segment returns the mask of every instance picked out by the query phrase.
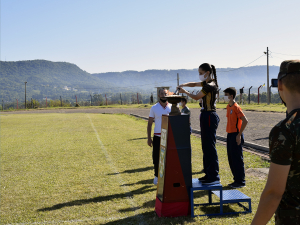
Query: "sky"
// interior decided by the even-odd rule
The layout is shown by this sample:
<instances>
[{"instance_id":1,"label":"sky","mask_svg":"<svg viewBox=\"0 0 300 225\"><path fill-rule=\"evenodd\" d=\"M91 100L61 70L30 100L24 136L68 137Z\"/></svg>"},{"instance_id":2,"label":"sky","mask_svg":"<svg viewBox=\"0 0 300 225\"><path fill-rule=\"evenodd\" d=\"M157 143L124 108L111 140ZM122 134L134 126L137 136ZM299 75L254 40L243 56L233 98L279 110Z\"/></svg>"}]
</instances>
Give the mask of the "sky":
<instances>
[{"instance_id":1,"label":"sky","mask_svg":"<svg viewBox=\"0 0 300 225\"><path fill-rule=\"evenodd\" d=\"M167 0L163 1L123 0L1 0L1 15L0 57L2 61L13 61L43 59L45 60L70 62L90 73L113 72L131 70L142 71L150 69L193 69L198 67L201 63L208 62L219 68L235 68L243 66L253 61L249 66L256 65L266 65L267 59L264 53L268 47L271 52L269 61L271 65L280 65L282 60L300 58L300 41L299 16L300 0L254 0L250 1L232 0L225 1L209 0Z\"/></svg>"}]
</instances>

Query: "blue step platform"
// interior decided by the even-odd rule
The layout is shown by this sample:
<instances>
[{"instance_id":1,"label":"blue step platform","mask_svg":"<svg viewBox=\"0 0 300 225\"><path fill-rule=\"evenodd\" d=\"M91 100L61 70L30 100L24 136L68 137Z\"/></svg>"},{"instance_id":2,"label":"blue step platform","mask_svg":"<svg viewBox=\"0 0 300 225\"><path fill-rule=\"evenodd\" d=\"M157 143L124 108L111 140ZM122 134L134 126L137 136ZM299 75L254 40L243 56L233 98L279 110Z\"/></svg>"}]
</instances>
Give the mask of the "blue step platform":
<instances>
[{"instance_id":1,"label":"blue step platform","mask_svg":"<svg viewBox=\"0 0 300 225\"><path fill-rule=\"evenodd\" d=\"M192 217L201 216L215 216L232 214L245 213L250 213L252 212L251 205L251 198L239 191L235 189L233 190L223 190L223 188L221 184L207 185L202 185L202 183L196 178L195 177L192 181L192 188L190 188L190 195L191 211L191 215ZM218 213L208 214L194 215L194 206L198 206L200 205L220 205L220 212ZM207 190L208 192L208 203L200 204L194 204L194 191L196 191L197 190ZM244 211L234 212L230 212L224 213L223 210L223 204L228 204L230 203L236 203L244 209ZM212 203L212 194L215 194L220 200L221 201ZM247 202L249 206L248 208L241 204L241 202Z\"/></svg>"}]
</instances>

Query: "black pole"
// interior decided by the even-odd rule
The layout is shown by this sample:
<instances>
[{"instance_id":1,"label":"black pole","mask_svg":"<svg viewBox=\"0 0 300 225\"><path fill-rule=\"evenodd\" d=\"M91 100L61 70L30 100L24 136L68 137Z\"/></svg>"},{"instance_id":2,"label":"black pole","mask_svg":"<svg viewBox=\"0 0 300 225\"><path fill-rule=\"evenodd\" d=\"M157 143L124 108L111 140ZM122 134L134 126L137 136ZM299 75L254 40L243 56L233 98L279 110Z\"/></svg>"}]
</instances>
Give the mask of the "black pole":
<instances>
[{"instance_id":1,"label":"black pole","mask_svg":"<svg viewBox=\"0 0 300 225\"><path fill-rule=\"evenodd\" d=\"M62 108L62 97L60 95L61 106Z\"/></svg>"},{"instance_id":2,"label":"black pole","mask_svg":"<svg viewBox=\"0 0 300 225\"><path fill-rule=\"evenodd\" d=\"M249 97L248 95L249 101L249 105L250 103L250 91L252 87L252 85L249 89Z\"/></svg>"},{"instance_id":3,"label":"black pole","mask_svg":"<svg viewBox=\"0 0 300 225\"><path fill-rule=\"evenodd\" d=\"M26 103L26 86L27 82L23 82L25 83L25 110L27 108Z\"/></svg>"}]
</instances>

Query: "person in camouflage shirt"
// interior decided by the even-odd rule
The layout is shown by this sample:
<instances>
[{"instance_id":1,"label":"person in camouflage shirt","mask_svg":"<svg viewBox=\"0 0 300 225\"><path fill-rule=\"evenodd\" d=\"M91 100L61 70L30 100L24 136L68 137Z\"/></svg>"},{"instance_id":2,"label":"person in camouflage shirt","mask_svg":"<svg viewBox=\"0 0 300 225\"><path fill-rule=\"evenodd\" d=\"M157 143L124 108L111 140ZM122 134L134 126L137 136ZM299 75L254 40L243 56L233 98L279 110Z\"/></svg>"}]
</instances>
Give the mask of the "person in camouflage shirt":
<instances>
[{"instance_id":1,"label":"person in camouflage shirt","mask_svg":"<svg viewBox=\"0 0 300 225\"><path fill-rule=\"evenodd\" d=\"M274 127L271 131L269 137L269 143L271 163L267 183L261 197L259 205L255 216L251 224L266 224L275 212L275 220L276 224L285 225L293 225L300 224L300 60L288 60L283 62L282 61L278 78L278 89L283 102L286 104L287 108L288 116Z\"/></svg>"}]
</instances>

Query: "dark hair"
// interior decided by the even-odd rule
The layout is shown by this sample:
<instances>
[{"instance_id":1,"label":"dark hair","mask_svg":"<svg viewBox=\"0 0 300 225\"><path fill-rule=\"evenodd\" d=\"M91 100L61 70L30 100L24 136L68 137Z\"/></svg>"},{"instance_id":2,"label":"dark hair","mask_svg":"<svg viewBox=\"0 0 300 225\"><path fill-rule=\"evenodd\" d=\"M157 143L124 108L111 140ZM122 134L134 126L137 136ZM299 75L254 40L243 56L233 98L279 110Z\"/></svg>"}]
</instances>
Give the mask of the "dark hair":
<instances>
[{"instance_id":1,"label":"dark hair","mask_svg":"<svg viewBox=\"0 0 300 225\"><path fill-rule=\"evenodd\" d=\"M226 88L223 92L225 93L229 93L228 94L233 96L233 100L236 96L236 92L235 88L234 88L228 87L230 88Z\"/></svg>"},{"instance_id":2,"label":"dark hair","mask_svg":"<svg viewBox=\"0 0 300 225\"><path fill-rule=\"evenodd\" d=\"M300 74L299 74L293 73L295 74L290 74L282 78L282 84L284 84L289 91L293 93L300 93Z\"/></svg>"},{"instance_id":3,"label":"dark hair","mask_svg":"<svg viewBox=\"0 0 300 225\"><path fill-rule=\"evenodd\" d=\"M181 98L181 101L187 103L187 99L185 98Z\"/></svg>"},{"instance_id":4,"label":"dark hair","mask_svg":"<svg viewBox=\"0 0 300 225\"><path fill-rule=\"evenodd\" d=\"M208 63L204 63L200 65L199 68L200 68L204 71L206 72L208 71L210 72L210 76L213 72L214 79L216 83L217 88L218 86L216 71L215 66Z\"/></svg>"}]
</instances>

